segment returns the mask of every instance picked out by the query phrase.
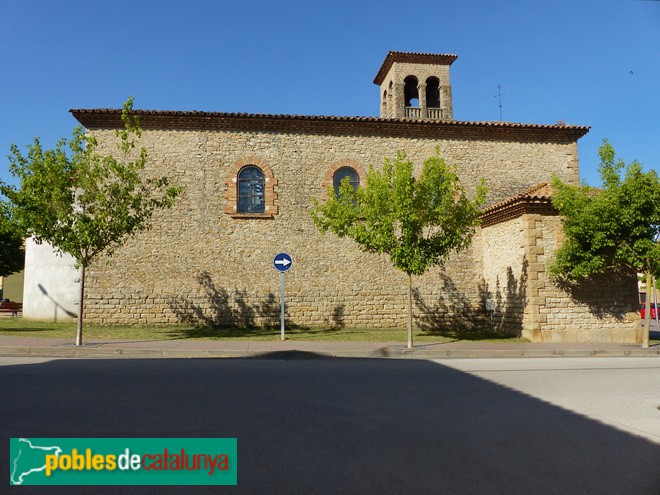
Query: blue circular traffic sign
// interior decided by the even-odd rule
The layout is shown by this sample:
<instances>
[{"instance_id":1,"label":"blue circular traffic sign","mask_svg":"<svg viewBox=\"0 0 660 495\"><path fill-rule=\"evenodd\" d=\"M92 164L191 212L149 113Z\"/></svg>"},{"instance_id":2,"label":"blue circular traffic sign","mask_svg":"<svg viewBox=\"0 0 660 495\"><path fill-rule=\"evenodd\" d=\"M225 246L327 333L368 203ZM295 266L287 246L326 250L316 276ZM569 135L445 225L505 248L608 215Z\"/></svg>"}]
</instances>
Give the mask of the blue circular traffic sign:
<instances>
[{"instance_id":1,"label":"blue circular traffic sign","mask_svg":"<svg viewBox=\"0 0 660 495\"><path fill-rule=\"evenodd\" d=\"M286 253L280 253L274 256L273 264L276 270L280 272L286 272L291 268L292 264L292 259L290 255Z\"/></svg>"}]
</instances>

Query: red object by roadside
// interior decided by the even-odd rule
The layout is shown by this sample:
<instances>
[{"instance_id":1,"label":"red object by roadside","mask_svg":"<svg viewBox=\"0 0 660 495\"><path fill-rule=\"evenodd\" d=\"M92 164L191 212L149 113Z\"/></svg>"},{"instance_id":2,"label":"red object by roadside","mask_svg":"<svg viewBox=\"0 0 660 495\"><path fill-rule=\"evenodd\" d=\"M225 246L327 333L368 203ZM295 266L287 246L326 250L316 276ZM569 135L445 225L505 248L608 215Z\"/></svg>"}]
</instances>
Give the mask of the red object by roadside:
<instances>
[{"instance_id":1,"label":"red object by roadside","mask_svg":"<svg viewBox=\"0 0 660 495\"><path fill-rule=\"evenodd\" d=\"M656 319L656 307L655 303L651 303L651 317L652 319ZM645 304L640 304L640 313L641 319L645 319Z\"/></svg>"}]
</instances>

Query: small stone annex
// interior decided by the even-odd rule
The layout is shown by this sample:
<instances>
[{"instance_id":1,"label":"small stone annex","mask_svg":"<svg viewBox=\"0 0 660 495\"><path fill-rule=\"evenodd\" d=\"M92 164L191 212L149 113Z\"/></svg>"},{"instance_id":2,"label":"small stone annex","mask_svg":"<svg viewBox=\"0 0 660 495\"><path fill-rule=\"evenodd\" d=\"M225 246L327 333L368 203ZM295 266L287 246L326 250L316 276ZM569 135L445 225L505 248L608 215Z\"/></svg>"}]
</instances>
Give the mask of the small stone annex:
<instances>
[{"instance_id":1,"label":"small stone annex","mask_svg":"<svg viewBox=\"0 0 660 495\"><path fill-rule=\"evenodd\" d=\"M462 182L471 193L483 176L489 189L489 205L470 248L451 257L445 265L413 279L415 325L429 332L457 329L467 331L487 326L534 341L621 342L640 341L635 276L612 275L581 286L559 286L549 277L545 267L562 239L560 219L551 203L548 183L554 175L569 183L579 183L577 142L590 128L565 124L549 125L454 120L450 68L457 55L389 52L374 79L380 93L380 117L273 115L187 111L137 110L143 130L141 145L149 152L148 174L166 175L184 190L175 207L157 214L153 229L134 238L109 261L102 260L90 268L86 289L86 321L102 323L159 324L190 322L208 325L277 325L279 321L279 277L272 264L275 253L288 252L295 265L286 275L288 324L318 327L405 327L406 278L392 266L386 256L361 252L352 241L318 233L308 212L312 204L347 175L357 187L364 182L369 166L380 167L384 159L403 149L418 167L439 148L444 159L456 166ZM75 273L44 281L44 256L32 245L27 260L24 317L52 317L52 303L62 306L61 316L77 312L66 299L63 280L75 285ZM121 127L120 109L74 109L71 114L111 152L116 130Z\"/></svg>"}]
</instances>

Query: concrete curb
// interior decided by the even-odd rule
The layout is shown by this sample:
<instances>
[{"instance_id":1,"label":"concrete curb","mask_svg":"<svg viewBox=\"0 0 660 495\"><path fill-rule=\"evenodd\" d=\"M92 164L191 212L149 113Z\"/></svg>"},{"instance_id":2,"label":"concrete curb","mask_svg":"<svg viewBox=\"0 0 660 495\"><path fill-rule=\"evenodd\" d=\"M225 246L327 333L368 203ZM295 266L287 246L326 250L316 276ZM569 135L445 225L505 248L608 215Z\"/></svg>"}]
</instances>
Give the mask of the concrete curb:
<instances>
[{"instance_id":1,"label":"concrete curb","mask_svg":"<svg viewBox=\"0 0 660 495\"><path fill-rule=\"evenodd\" d=\"M660 357L660 347L656 346L648 349L636 348L612 349L476 349L431 350L383 347L375 349L324 349L320 350L298 349L271 350L221 349L164 349L154 348L146 349L106 347L87 347L1 346L0 357L42 357L65 358L168 358L172 359L201 358L266 358L289 359L340 358L428 359L510 358L587 357Z\"/></svg>"}]
</instances>

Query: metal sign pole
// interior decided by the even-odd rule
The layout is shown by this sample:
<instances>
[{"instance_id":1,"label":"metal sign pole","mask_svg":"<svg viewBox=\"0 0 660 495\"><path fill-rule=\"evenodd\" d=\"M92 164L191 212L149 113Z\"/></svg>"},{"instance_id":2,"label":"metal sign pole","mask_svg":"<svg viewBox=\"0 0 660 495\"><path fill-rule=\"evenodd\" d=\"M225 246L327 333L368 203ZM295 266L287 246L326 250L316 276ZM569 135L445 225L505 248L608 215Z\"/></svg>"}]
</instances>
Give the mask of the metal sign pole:
<instances>
[{"instance_id":1,"label":"metal sign pole","mask_svg":"<svg viewBox=\"0 0 660 495\"><path fill-rule=\"evenodd\" d=\"M285 291L284 272L280 272L281 292L281 340L284 341L285 339Z\"/></svg>"},{"instance_id":2,"label":"metal sign pole","mask_svg":"<svg viewBox=\"0 0 660 495\"><path fill-rule=\"evenodd\" d=\"M656 280L653 276L652 281L652 285L651 289L653 294L653 298L655 309L655 318L657 324L660 320L660 317L658 303L657 294L655 287L656 285ZM647 290L647 295L648 293L648 288Z\"/></svg>"},{"instance_id":3,"label":"metal sign pole","mask_svg":"<svg viewBox=\"0 0 660 495\"><path fill-rule=\"evenodd\" d=\"M291 268L293 261L290 255L286 253L278 253L273 260L273 266L280 274L281 296L281 340L285 341L285 293L284 272L288 271Z\"/></svg>"}]
</instances>

